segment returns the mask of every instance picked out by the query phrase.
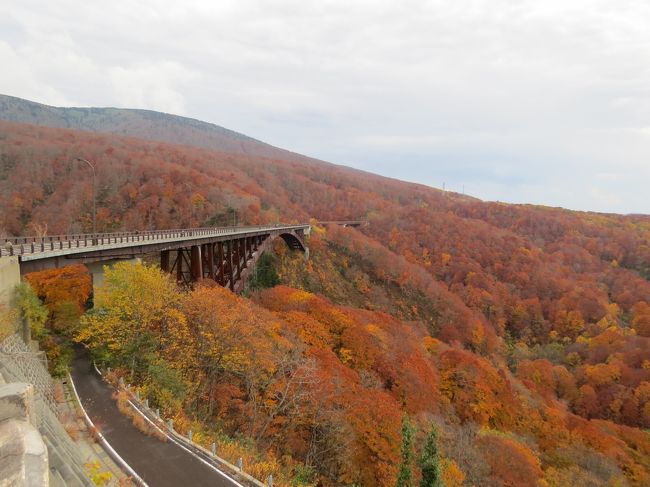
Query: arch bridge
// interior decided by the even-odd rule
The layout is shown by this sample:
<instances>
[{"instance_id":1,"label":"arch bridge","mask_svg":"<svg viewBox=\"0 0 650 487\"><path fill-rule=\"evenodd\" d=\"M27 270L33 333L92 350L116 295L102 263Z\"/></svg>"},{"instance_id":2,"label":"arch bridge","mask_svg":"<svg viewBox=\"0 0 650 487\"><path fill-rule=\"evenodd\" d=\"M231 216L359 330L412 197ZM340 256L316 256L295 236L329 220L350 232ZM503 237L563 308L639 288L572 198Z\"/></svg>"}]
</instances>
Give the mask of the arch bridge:
<instances>
[{"instance_id":1,"label":"arch bridge","mask_svg":"<svg viewBox=\"0 0 650 487\"><path fill-rule=\"evenodd\" d=\"M0 271L0 287L8 289L6 281L15 280L3 276L21 276L30 272L80 263L87 265L93 275L93 283L96 287L102 280L103 265L153 254L159 254L161 269L174 275L178 282L189 285L201 279L211 279L237 293L242 291L262 253L269 248L274 240L280 238L292 249L302 251L308 257L308 249L304 243L304 236L310 232L310 224L277 224L273 225L237 227L222 227L115 233L6 238L0 242L0 259L4 264Z\"/></svg>"}]
</instances>

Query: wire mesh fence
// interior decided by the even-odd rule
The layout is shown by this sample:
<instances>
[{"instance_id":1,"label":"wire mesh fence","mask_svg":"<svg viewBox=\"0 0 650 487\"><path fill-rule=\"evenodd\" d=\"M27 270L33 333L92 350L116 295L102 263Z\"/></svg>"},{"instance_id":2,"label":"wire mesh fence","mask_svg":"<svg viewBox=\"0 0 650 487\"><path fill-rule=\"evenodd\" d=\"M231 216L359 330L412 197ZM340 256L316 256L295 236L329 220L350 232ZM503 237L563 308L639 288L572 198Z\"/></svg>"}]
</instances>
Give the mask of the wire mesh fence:
<instances>
[{"instance_id":1,"label":"wire mesh fence","mask_svg":"<svg viewBox=\"0 0 650 487\"><path fill-rule=\"evenodd\" d=\"M34 398L32 423L40 432L48 449L48 454L52 481L60 479L55 485L78 486L89 486L93 485L85 472L83 456L79 448L66 432L56 413L57 409L54 394L53 380L47 369L47 362L44 352L31 350L18 335L13 334L0 341L0 373L6 382L24 382L33 384L34 390Z\"/></svg>"},{"instance_id":2,"label":"wire mesh fence","mask_svg":"<svg viewBox=\"0 0 650 487\"><path fill-rule=\"evenodd\" d=\"M11 334L0 343L0 368L6 381L27 382L33 384L36 393L43 402L52 410L56 410L53 389L53 381L47 369L47 360L44 352L31 350L17 334Z\"/></svg>"}]
</instances>

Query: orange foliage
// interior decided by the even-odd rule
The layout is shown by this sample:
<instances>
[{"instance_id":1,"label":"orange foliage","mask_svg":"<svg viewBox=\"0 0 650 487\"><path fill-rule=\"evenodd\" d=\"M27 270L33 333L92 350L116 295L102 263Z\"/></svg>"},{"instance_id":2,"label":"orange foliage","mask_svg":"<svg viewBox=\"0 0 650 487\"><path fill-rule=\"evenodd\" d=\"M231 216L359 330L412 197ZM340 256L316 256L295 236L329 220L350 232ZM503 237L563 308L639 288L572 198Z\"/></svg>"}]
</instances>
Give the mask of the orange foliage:
<instances>
[{"instance_id":1,"label":"orange foliage","mask_svg":"<svg viewBox=\"0 0 650 487\"><path fill-rule=\"evenodd\" d=\"M539 461L534 452L524 445L510 438L489 434L480 437L479 442L491 469L490 477L495 482L508 487L529 487L539 485L542 475Z\"/></svg>"},{"instance_id":2,"label":"orange foliage","mask_svg":"<svg viewBox=\"0 0 650 487\"><path fill-rule=\"evenodd\" d=\"M91 277L87 269L84 265L72 265L58 269L54 269L35 272L26 275L25 278L30 284L38 296L42 298L51 311L55 310L56 306L62 303L72 303L76 305L81 313L83 309L92 289L92 284Z\"/></svg>"},{"instance_id":3,"label":"orange foliage","mask_svg":"<svg viewBox=\"0 0 650 487\"><path fill-rule=\"evenodd\" d=\"M99 194L97 216L100 231L230 224L234 215L247 224L285 220L369 218L370 225L361 229L316 227L310 240L311 260L291 262L291 254L280 245L280 277L297 289L280 286L254 297L267 310L221 291L196 290L182 305L188 320L161 337L169 360L184 371L205 415L227 416L224 426L229 432L242 431L281 453L315 461L324 483L394 484L400 414L406 410L422 423L432 414L467 425L475 423L533 438L545 463L563 453L587 448L613 462L634 485L648 485L647 440L637 427L650 427L650 284L650 222L646 216L601 215L534 206L490 203L296 157L282 160L116 137L0 122L0 155L7 170L0 182L0 230L6 234L79 232L91 229L91 185L82 168L68 164L81 151L96 163ZM509 437L483 433L467 444L480 450L495 482L505 485L535 485L542 475L536 451ZM49 306L68 301L81 310L91 289L86 271L64 269L27 277ZM564 479L581 469L545 464L551 478ZM480 475L461 464L468 480L480 484ZM349 437L349 445L334 440Z\"/></svg>"},{"instance_id":4,"label":"orange foliage","mask_svg":"<svg viewBox=\"0 0 650 487\"><path fill-rule=\"evenodd\" d=\"M645 301L641 301L633 306L632 309L633 318L632 319L632 325L639 335L646 337L650 337L650 306Z\"/></svg>"},{"instance_id":5,"label":"orange foliage","mask_svg":"<svg viewBox=\"0 0 650 487\"><path fill-rule=\"evenodd\" d=\"M514 424L517 414L517 406L509 381L486 360L466 351L457 349L452 349L441 353L439 360L439 366L441 377L440 391L454 407L459 417L465 421L472 421L482 425L489 425L493 427L508 427Z\"/></svg>"}]
</instances>

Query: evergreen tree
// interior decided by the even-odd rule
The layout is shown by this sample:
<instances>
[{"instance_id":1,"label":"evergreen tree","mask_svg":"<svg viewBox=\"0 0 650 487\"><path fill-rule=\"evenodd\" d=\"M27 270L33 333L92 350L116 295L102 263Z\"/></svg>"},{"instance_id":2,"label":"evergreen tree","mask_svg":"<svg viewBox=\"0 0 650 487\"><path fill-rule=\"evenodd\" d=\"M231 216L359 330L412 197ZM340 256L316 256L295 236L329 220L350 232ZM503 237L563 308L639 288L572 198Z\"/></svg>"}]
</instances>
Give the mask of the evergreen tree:
<instances>
[{"instance_id":1,"label":"evergreen tree","mask_svg":"<svg viewBox=\"0 0 650 487\"><path fill-rule=\"evenodd\" d=\"M434 423L426 439L425 443L419 463L422 473L422 478L420 483L420 487L444 487L438 452L437 441L438 432Z\"/></svg>"},{"instance_id":2,"label":"evergreen tree","mask_svg":"<svg viewBox=\"0 0 650 487\"><path fill-rule=\"evenodd\" d=\"M276 270L277 260L273 254L269 252L264 252L260 257L253 275L250 281L249 286L251 290L260 289L271 288L279 284L280 280Z\"/></svg>"},{"instance_id":3,"label":"evergreen tree","mask_svg":"<svg viewBox=\"0 0 650 487\"><path fill-rule=\"evenodd\" d=\"M413 439L415 430L410 421L407 415L404 415L402 422L402 433L401 462L397 477L396 487L412 487L412 465L414 460Z\"/></svg>"}]
</instances>

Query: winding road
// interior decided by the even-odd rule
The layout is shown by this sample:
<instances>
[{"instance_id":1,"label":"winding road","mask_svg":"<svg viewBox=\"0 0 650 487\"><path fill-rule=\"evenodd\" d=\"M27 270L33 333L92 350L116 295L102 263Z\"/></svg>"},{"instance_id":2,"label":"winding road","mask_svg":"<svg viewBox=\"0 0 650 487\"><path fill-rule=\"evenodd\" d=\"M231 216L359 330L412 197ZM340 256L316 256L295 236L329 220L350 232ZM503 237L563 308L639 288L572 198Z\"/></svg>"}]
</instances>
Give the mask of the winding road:
<instances>
[{"instance_id":1,"label":"winding road","mask_svg":"<svg viewBox=\"0 0 650 487\"><path fill-rule=\"evenodd\" d=\"M113 448L150 487L206 486L217 487L241 487L241 484L216 471L216 467L211 466L171 440L165 442L141 432L132 424L131 420L119 412L115 401L112 397L113 390L96 372L86 352L79 348L72 366L71 376L83 406L93 422Z\"/></svg>"}]
</instances>

